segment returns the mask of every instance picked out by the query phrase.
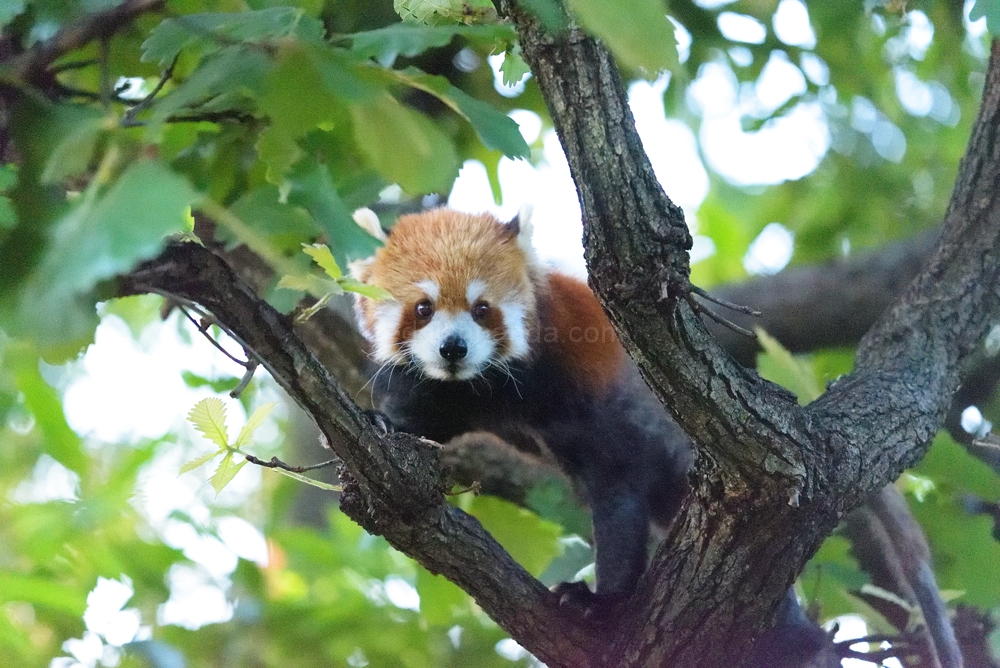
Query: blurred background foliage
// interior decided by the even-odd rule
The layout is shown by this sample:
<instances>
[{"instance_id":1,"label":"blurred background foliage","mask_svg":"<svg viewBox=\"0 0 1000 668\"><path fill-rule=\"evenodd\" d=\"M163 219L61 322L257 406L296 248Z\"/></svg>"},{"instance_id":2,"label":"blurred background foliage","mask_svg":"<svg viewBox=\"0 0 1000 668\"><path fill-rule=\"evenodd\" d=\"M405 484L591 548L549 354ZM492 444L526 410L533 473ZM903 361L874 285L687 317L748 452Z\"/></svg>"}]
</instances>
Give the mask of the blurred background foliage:
<instances>
[{"instance_id":1,"label":"blurred background foliage","mask_svg":"<svg viewBox=\"0 0 1000 668\"><path fill-rule=\"evenodd\" d=\"M478 160L499 200L501 158L544 161L542 138L526 143L508 112L529 109L551 129L539 92L519 59L513 30L490 14L489 2L435 3L456 13L428 14L427 3L383 0L171 0L110 36L60 55L46 77L27 77L17 64L62 28L119 4L113 0L8 0L0 3L3 164L0 168L0 545L0 657L13 666L497 666L532 663L460 590L358 529L336 510L335 499L268 472L246 470L217 498L200 472L174 480L179 464L208 448L175 414L157 434L107 436L71 427L62 403L87 366L80 360L103 317L147 351L162 329L195 348L209 348L177 314L161 323L157 296L105 302L114 289L110 279L157 252L165 235L190 233L190 209L213 219L216 240L253 249L271 268L264 292L283 311L293 307L297 294L275 289L278 277L309 270L301 243L328 242L341 266L375 248L349 219L355 207L376 205L388 226L395 211L445 201L463 162ZM772 184L741 184L723 176L708 157L708 193L690 218L715 251L693 266L694 281L707 287L748 277L748 251L767 226L777 222L794 241L791 265L821 262L912 235L940 224L982 89L988 35L967 20L973 2L806 2L813 40L780 40L776 14L794 0L624 1L612 12L598 0L573 0L574 16L610 43L630 79L671 68L662 99L666 117L684 121L704 147L709 115L691 91L711 67L735 82L744 133L764 132L805 103L820 109L830 147L805 176ZM962 499L998 500L997 476L942 434L928 457L901 485L930 537L940 583L960 601L988 611L1000 610L1000 552L989 517L969 517ZM589 572L586 526L561 489L546 489L528 501L537 514L489 497L456 496L522 563L549 583ZM800 579L800 590L823 621L840 614L859 614L874 631L892 628L854 593L865 581L844 538L833 537ZM791 357L776 344L760 357L760 371L808 400L853 364L851 350ZM307 459L322 455L294 412L278 411L257 455ZM802 85L774 107L754 102L755 87L774 58L795 67ZM169 360L193 395L229 391L238 379L178 356ZM120 380L154 410L171 411L154 379L140 374ZM267 379L255 381L239 401L248 410L277 394ZM760 26L759 40L727 30L731 15ZM524 3L559 28L550 0ZM129 409L110 405L100 414L112 421ZM979 407L987 421L1000 417L996 403ZM677 29L655 20L665 7Z\"/></svg>"}]
</instances>

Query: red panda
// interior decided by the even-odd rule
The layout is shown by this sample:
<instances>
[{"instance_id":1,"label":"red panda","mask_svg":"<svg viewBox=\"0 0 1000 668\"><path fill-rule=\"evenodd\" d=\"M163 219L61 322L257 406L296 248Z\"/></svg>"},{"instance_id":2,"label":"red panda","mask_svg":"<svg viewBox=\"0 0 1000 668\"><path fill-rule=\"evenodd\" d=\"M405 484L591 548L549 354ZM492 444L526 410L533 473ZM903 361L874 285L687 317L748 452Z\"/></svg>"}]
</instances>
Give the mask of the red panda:
<instances>
[{"instance_id":1,"label":"red panda","mask_svg":"<svg viewBox=\"0 0 1000 668\"><path fill-rule=\"evenodd\" d=\"M673 518L685 493L692 454L689 441L641 379L593 293L585 283L542 266L531 251L529 220L519 219L503 224L489 214L470 215L442 208L399 218L385 244L373 257L351 266L356 279L386 289L393 297L379 302L360 296L355 303L359 326L371 345L373 360L382 367L373 380L377 408L397 428L441 442L472 430L491 432L515 446L532 449L536 443L524 434L538 435L576 485L592 513L596 556L597 602L611 603L630 595L645 567L650 520L663 525ZM373 214L362 209L355 218L379 234Z\"/></svg>"}]
</instances>

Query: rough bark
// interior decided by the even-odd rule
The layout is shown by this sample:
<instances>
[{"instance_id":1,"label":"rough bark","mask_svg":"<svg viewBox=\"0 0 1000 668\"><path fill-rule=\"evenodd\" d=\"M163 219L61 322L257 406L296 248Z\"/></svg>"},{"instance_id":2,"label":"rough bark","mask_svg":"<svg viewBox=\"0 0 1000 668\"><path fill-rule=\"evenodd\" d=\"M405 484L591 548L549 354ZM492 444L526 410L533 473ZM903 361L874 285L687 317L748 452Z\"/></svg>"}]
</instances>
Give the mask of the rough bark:
<instances>
[{"instance_id":1,"label":"rough bark","mask_svg":"<svg viewBox=\"0 0 1000 668\"><path fill-rule=\"evenodd\" d=\"M512 559L474 518L445 502L441 481L440 453L437 444L403 433L381 434L304 344L289 320L264 302L221 258L195 243L171 244L158 258L146 263L121 280L120 294L166 293L201 304L264 366L284 389L312 418L344 466L341 508L369 532L384 536L398 549L410 555L434 573L440 573L473 595L480 607L538 657L552 665L588 666L587 657L595 655L598 636L559 607L557 598Z\"/></svg>"},{"instance_id":2,"label":"rough bark","mask_svg":"<svg viewBox=\"0 0 1000 668\"><path fill-rule=\"evenodd\" d=\"M592 284L645 377L695 442L698 456L693 492L643 580L607 656L609 665L738 666L755 634L766 623L795 574L841 517L924 455L958 385L960 369L998 315L997 274L998 210L994 196L1000 164L995 133L1000 99L999 50L994 49L981 112L964 159L936 254L892 309L861 343L856 370L808 408L801 410L787 394L735 364L702 326L688 299L687 232L682 215L658 186L634 128L623 86L611 56L598 42L573 29L552 37L512 1L503 4L518 28L522 49L546 100L578 190L584 221L584 242Z\"/></svg>"}]
</instances>

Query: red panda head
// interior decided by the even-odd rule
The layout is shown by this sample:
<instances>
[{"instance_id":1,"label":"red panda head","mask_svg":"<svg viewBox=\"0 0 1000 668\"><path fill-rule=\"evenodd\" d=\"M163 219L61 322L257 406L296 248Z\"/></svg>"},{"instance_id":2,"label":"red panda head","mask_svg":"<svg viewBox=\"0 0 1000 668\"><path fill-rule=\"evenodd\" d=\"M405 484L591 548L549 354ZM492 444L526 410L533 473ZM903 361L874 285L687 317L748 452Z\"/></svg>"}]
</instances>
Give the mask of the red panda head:
<instances>
[{"instance_id":1,"label":"red panda head","mask_svg":"<svg viewBox=\"0 0 1000 668\"><path fill-rule=\"evenodd\" d=\"M538 273L530 246L530 229L527 221L502 224L490 214L466 214L443 208L400 217L385 244L372 258L352 265L352 272L357 280L386 289L393 297L381 302L358 296L356 309L360 328L373 347L373 355L377 362L403 365L414 364L427 376L443 380L463 380L475 377L488 367L527 357L531 351L530 341L538 326L535 285Z\"/></svg>"}]
</instances>

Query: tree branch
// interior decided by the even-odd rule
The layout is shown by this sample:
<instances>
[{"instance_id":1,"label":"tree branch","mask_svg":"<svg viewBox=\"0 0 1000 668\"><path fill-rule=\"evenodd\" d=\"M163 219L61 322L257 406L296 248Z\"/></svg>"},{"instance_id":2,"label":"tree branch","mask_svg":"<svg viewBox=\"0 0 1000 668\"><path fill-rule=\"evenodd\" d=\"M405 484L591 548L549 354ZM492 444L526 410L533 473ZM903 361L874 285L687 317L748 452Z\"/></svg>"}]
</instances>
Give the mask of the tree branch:
<instances>
[{"instance_id":1,"label":"tree branch","mask_svg":"<svg viewBox=\"0 0 1000 668\"><path fill-rule=\"evenodd\" d=\"M75 22L62 28L51 39L41 42L29 50L15 57L6 63L0 62L0 69L9 69L17 80L33 84L45 83L48 76L46 72L49 65L63 55L86 44L95 39L108 37L129 25L141 14L161 9L166 0L126 0L120 4L107 10L85 15Z\"/></svg>"},{"instance_id":2,"label":"tree branch","mask_svg":"<svg viewBox=\"0 0 1000 668\"><path fill-rule=\"evenodd\" d=\"M804 412L786 393L733 363L687 306L689 236L680 211L663 194L639 142L615 64L601 44L572 28L556 36L546 34L531 15L509 0L503 6L517 26L523 53L546 100L578 191L584 222L584 241L592 285L648 382L695 443L698 455L693 490L618 628L620 640L608 654L638 665L704 666L739 665L756 629L767 623L795 574L845 512L858 505L924 454L958 384L960 366L997 315L997 243L992 201L1000 165L994 144L996 101L1000 88L996 53L988 75L984 105L945 225L937 258L861 347L858 370Z\"/></svg>"},{"instance_id":3,"label":"tree branch","mask_svg":"<svg viewBox=\"0 0 1000 668\"><path fill-rule=\"evenodd\" d=\"M312 417L345 467L341 509L372 534L384 535L393 546L416 559L430 571L444 575L470 593L486 613L541 659L556 665L586 666L602 641L601 634L560 609L557 598L513 560L472 517L443 501L438 445L404 433L380 434L293 331L290 321L257 296L216 254L194 243L169 245L159 257L143 264L121 279L120 295L165 291L200 304L237 336L240 343L255 355L281 386Z\"/></svg>"}]
</instances>

